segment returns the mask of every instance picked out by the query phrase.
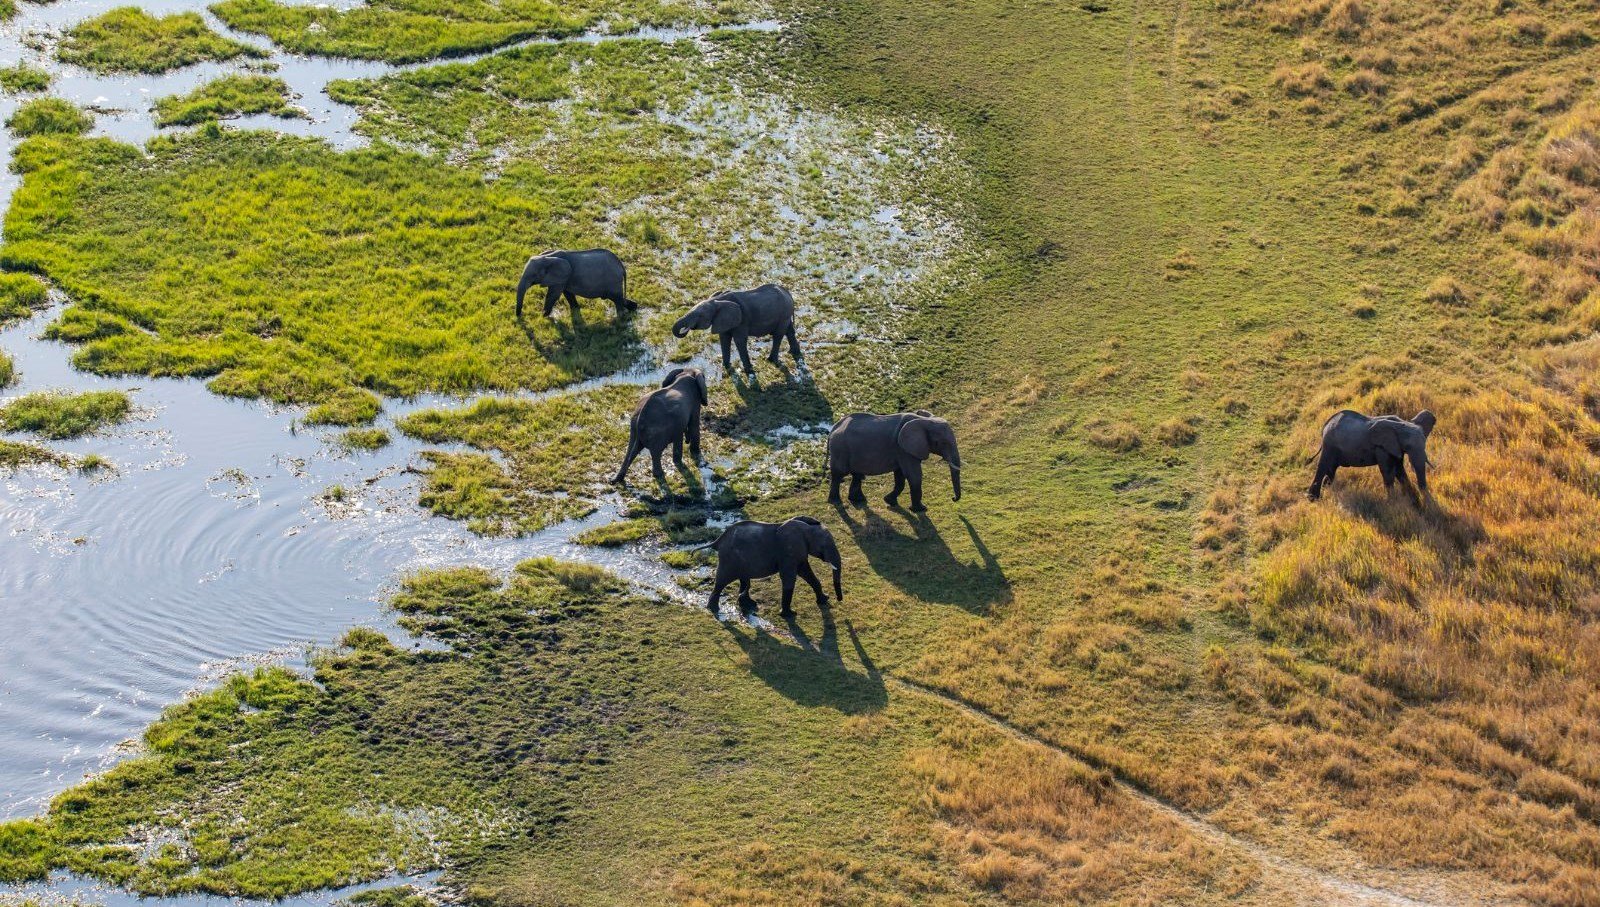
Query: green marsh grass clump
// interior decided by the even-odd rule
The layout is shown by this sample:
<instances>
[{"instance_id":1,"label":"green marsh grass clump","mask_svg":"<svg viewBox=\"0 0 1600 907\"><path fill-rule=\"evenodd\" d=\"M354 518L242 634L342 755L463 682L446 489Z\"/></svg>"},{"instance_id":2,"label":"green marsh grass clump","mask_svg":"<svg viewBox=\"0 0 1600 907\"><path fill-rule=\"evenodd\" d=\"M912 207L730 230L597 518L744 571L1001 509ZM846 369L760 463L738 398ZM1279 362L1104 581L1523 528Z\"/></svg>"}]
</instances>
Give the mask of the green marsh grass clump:
<instances>
[{"instance_id":1,"label":"green marsh grass clump","mask_svg":"<svg viewBox=\"0 0 1600 907\"><path fill-rule=\"evenodd\" d=\"M373 393L355 388L344 388L335 392L308 412L304 420L309 425L351 426L369 423L376 419L382 411L382 402Z\"/></svg>"},{"instance_id":2,"label":"green marsh grass clump","mask_svg":"<svg viewBox=\"0 0 1600 907\"><path fill-rule=\"evenodd\" d=\"M15 366L14 362L9 355L0 350L0 389L3 389L11 384L15 380L16 374Z\"/></svg>"},{"instance_id":3,"label":"green marsh grass clump","mask_svg":"<svg viewBox=\"0 0 1600 907\"><path fill-rule=\"evenodd\" d=\"M45 97L32 100L22 105L7 118L6 127L19 137L47 135L77 135L88 131L93 125L93 117L70 102L59 98Z\"/></svg>"},{"instance_id":4,"label":"green marsh grass clump","mask_svg":"<svg viewBox=\"0 0 1600 907\"><path fill-rule=\"evenodd\" d=\"M25 466L38 465L66 466L69 462L67 458L48 449L37 445L0 439L0 468L13 469Z\"/></svg>"},{"instance_id":5,"label":"green marsh grass clump","mask_svg":"<svg viewBox=\"0 0 1600 907\"><path fill-rule=\"evenodd\" d=\"M0 273L0 325L18 319L27 317L37 310L45 307L48 303L48 294L44 285L37 279L28 274Z\"/></svg>"},{"instance_id":6,"label":"green marsh grass clump","mask_svg":"<svg viewBox=\"0 0 1600 907\"><path fill-rule=\"evenodd\" d=\"M67 29L57 54L62 61L100 72L127 72L160 73L205 61L230 60L241 56L264 57L266 52L227 38L212 31L197 13L177 13L157 18L134 6L116 8Z\"/></svg>"},{"instance_id":7,"label":"green marsh grass clump","mask_svg":"<svg viewBox=\"0 0 1600 907\"><path fill-rule=\"evenodd\" d=\"M543 2L471 3L445 9L425 0L378 0L348 9L279 3L268 0L222 0L210 8L232 28L268 36L275 43L295 52L398 62L415 62L483 51L531 37L572 36L603 22L641 25L701 25L726 24L753 17L761 7L751 0L729 0L713 5L680 0L579 0L559 6Z\"/></svg>"},{"instance_id":8,"label":"green marsh grass clump","mask_svg":"<svg viewBox=\"0 0 1600 907\"><path fill-rule=\"evenodd\" d=\"M187 94L162 97L155 102L156 121L159 126L192 125L238 116L265 113L284 118L305 117L305 112L291 104L288 85L280 78L262 75L228 75L209 82Z\"/></svg>"},{"instance_id":9,"label":"green marsh grass clump","mask_svg":"<svg viewBox=\"0 0 1600 907\"><path fill-rule=\"evenodd\" d=\"M0 89L13 94L40 92L48 88L53 79L49 72L41 68L24 63L20 63L12 66L0 67Z\"/></svg>"},{"instance_id":10,"label":"green marsh grass clump","mask_svg":"<svg viewBox=\"0 0 1600 907\"><path fill-rule=\"evenodd\" d=\"M94 391L81 393L41 392L19 397L0 407L0 430L11 432L32 432L49 439L71 439L95 432L124 420L133 408L128 394L118 391Z\"/></svg>"},{"instance_id":11,"label":"green marsh grass clump","mask_svg":"<svg viewBox=\"0 0 1600 907\"><path fill-rule=\"evenodd\" d=\"M391 443L391 438L388 432L380 428L351 429L340 434L337 439L337 443L344 449L348 451L375 451L387 446Z\"/></svg>"},{"instance_id":12,"label":"green marsh grass clump","mask_svg":"<svg viewBox=\"0 0 1600 907\"><path fill-rule=\"evenodd\" d=\"M645 538L658 528L656 521L640 518L615 521L586 531L572 538L577 544L604 547L615 547L639 541Z\"/></svg>"}]
</instances>

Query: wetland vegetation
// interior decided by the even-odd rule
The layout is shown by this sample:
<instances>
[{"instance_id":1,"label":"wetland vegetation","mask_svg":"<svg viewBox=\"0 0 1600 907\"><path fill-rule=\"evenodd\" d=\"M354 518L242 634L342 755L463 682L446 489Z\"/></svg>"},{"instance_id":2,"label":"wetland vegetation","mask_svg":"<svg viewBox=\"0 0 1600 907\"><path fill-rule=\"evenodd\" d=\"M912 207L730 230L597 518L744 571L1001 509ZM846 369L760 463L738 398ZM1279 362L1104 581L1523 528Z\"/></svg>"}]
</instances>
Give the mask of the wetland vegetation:
<instances>
[{"instance_id":1,"label":"wetland vegetation","mask_svg":"<svg viewBox=\"0 0 1600 907\"><path fill-rule=\"evenodd\" d=\"M230 75L214 80L187 94L164 97L155 101L156 122L158 126L191 125L237 116L265 113L281 117L304 117L305 113L291 104L287 84L280 78L261 75Z\"/></svg>"},{"instance_id":2,"label":"wetland vegetation","mask_svg":"<svg viewBox=\"0 0 1600 907\"><path fill-rule=\"evenodd\" d=\"M56 54L60 60L99 72L161 73L204 61L218 61L265 55L258 48L222 36L210 29L198 13L178 13L156 17L135 6L114 8L99 16L76 24L67 30Z\"/></svg>"},{"instance_id":3,"label":"wetland vegetation","mask_svg":"<svg viewBox=\"0 0 1600 907\"><path fill-rule=\"evenodd\" d=\"M124 420L132 410L132 403L128 395L119 391L96 391L72 394L44 392L25 395L14 399L0 406L0 430L8 432L29 432L51 440L71 439L95 432Z\"/></svg>"},{"instance_id":4,"label":"wetland vegetation","mask_svg":"<svg viewBox=\"0 0 1600 907\"><path fill-rule=\"evenodd\" d=\"M70 867L150 892L286 893L438 865L470 900L498 903L1281 903L1292 895L1340 901L1348 877L1435 901L1590 905L1600 890L1600 723L1593 714L1600 501L1595 193L1600 192L1593 9L1578 3L1438 7L1423 0L1055 5L851 0L786 8L787 34L720 33L702 42L543 45L329 89L360 108L373 148L341 155L315 142L222 129L163 137L138 150L49 128L22 143L2 263L47 275L75 301L53 329L88 370L207 377L218 392L313 404L325 424L370 423L386 396L489 389L498 396L406 416L397 429L448 449L429 453L423 505L491 534L529 532L596 507L641 387L624 382L531 397L656 357L683 362L700 350L666 335L673 313L720 286L786 282L818 331L813 381L718 379L708 413L707 450L749 516L823 513L843 547L849 601L778 627L728 623L638 595L592 567L530 561L507 578L468 569L412 577L392 603L406 627L448 647L410 653L363 629L314 659L315 683L278 668L238 677L169 711L146 735L147 753L59 796L43 817L0 825L0 878ZM465 6L457 18L401 0L344 11L227 0L219 17L300 49L409 60L669 12ZM827 509L811 428L859 407L891 412L925 404L958 425L966 464L963 502L915 518L880 507ZM1346 476L1316 505L1302 499L1319 425L1344 406L1375 412L1437 412L1435 510L1384 497L1375 477ZM646 309L621 324L600 304L555 321L509 318L511 284L530 251L605 243L620 251ZM692 539L706 514L637 506L578 541L605 546ZM1273 862L1133 796L1140 790L1278 855Z\"/></svg>"}]
</instances>

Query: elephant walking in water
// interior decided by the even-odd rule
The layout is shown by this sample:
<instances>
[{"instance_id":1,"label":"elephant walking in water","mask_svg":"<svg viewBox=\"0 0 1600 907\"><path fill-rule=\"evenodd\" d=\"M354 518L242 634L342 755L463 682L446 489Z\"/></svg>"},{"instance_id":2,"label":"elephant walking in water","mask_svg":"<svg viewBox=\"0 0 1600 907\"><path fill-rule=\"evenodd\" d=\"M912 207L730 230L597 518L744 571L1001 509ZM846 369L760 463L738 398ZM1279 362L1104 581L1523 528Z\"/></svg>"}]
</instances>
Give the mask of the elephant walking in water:
<instances>
[{"instance_id":1,"label":"elephant walking in water","mask_svg":"<svg viewBox=\"0 0 1600 907\"><path fill-rule=\"evenodd\" d=\"M528 288L537 285L547 288L543 311L546 316L550 316L558 299L564 296L571 307L577 307L578 297L606 299L614 303L619 318L627 311L637 310L638 304L626 296L626 267L614 253L604 248L578 251L553 250L534 256L526 264L517 287L515 313L518 320L522 320L524 298Z\"/></svg>"},{"instance_id":2,"label":"elephant walking in water","mask_svg":"<svg viewBox=\"0 0 1600 907\"><path fill-rule=\"evenodd\" d=\"M767 358L775 365L779 364L782 341L787 338L791 354L797 366L803 361L794 326L794 302L791 294L783 287L769 283L751 290L737 291L721 291L696 306L673 325L673 336L683 338L692 330L707 330L719 336L724 369L731 371L731 347L736 346L746 374L754 373L747 346L750 337L772 337L772 349Z\"/></svg>"},{"instance_id":3,"label":"elephant walking in water","mask_svg":"<svg viewBox=\"0 0 1600 907\"><path fill-rule=\"evenodd\" d=\"M954 431L948 422L920 409L914 412L889 415L854 413L834 424L828 440L831 503L840 504L840 485L845 475L851 476L849 496L851 503L861 504L866 501L860 485L865 475L894 473L894 489L883 499L891 506L897 506L900 493L909 484L913 512L925 512L922 500L922 462L935 452L948 462L953 488L953 499L959 502L961 495L961 463Z\"/></svg>"},{"instance_id":4,"label":"elephant walking in water","mask_svg":"<svg viewBox=\"0 0 1600 907\"><path fill-rule=\"evenodd\" d=\"M648 450L652 458L652 470L657 482L664 486L666 479L661 463L661 454L670 445L673 451L673 459L680 472L688 472L682 457L685 439L696 465L703 463L700 445L700 411L708 402L707 382L701 370L693 367L672 369L663 379L661 388L650 392L641 401L631 417L629 443L622 465L612 481L618 484L624 483L630 466L641 450Z\"/></svg>"},{"instance_id":5,"label":"elephant walking in water","mask_svg":"<svg viewBox=\"0 0 1600 907\"><path fill-rule=\"evenodd\" d=\"M707 546L717 552L718 558L713 587L706 607L714 614L719 613L722 590L736 580L740 587L739 601L742 608L753 611L755 603L749 594L752 580L778 574L782 585L781 613L786 616L794 614L791 604L796 577L803 579L812 587L819 608L827 603L827 595L808 562L814 556L831 566L836 599L843 602L840 552L831 534L817 519L807 516L798 516L780 524L744 520L729 526L716 541Z\"/></svg>"},{"instance_id":6,"label":"elephant walking in water","mask_svg":"<svg viewBox=\"0 0 1600 907\"><path fill-rule=\"evenodd\" d=\"M1323 484L1332 484L1337 468L1378 466L1386 489L1392 489L1396 478L1408 490L1412 490L1406 474L1403 459L1408 459L1416 477L1417 491L1428 496L1426 442L1436 423L1435 415L1424 409L1409 421L1392 415L1369 417L1351 410L1341 410L1328 419L1322 430L1322 445L1314 479L1308 491L1308 497L1314 501L1320 498Z\"/></svg>"}]
</instances>

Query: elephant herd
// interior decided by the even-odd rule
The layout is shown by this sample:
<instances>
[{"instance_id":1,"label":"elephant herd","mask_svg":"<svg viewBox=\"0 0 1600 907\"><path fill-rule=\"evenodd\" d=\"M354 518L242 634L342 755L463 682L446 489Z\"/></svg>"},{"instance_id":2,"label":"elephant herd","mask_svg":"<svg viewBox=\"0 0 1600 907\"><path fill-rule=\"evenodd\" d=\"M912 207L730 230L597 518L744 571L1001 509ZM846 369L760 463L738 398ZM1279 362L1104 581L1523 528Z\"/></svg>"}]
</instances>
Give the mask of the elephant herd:
<instances>
[{"instance_id":1,"label":"elephant herd","mask_svg":"<svg viewBox=\"0 0 1600 907\"><path fill-rule=\"evenodd\" d=\"M923 512L922 463L936 453L949 466L954 501L961 498L961 462L954 430L946 420L922 410L895 414L851 413L832 426L827 443L831 503L841 507L840 485L849 476L849 502L865 503L861 484L866 476L893 474L894 485L884 502L898 508L900 494L909 488L912 512ZM730 525L708 548L717 551L717 566L707 608L717 614L723 590L738 581L741 609L756 607L749 594L752 580L779 575L782 588L782 614L792 615L791 599L796 578L806 580L821 607L828 597L808 561L816 557L831 567L835 597L842 601L841 561L837 543L817 518L798 515L782 524L745 520ZM1404 464L1408 459L1421 495L1428 496L1426 442L1437 420L1425 409L1409 420L1393 416L1370 417L1344 409L1324 423L1315 476L1307 496L1315 502L1340 467L1379 467L1386 489L1398 482L1411 491ZM797 366L803 359L796 332L794 299L788 290L771 282L749 290L717 292L675 322L671 332L680 339L695 330L706 330L719 338L724 369L732 371L731 354L736 348L746 373L754 373L747 346L751 338L771 338L770 361L777 365L784 340ZM686 443L695 464L703 464L700 442L701 411L709 402L709 386L702 369L687 367L670 370L659 386L644 396L630 418L628 446L613 482L622 484L639 453L649 451L656 482L667 484L660 457L670 446L676 467L687 474L682 452ZM535 285L546 289L544 312L548 317L561 297L574 307L578 297L609 300L620 317L638 307L626 294L626 266L611 250L593 249L578 251L551 251L529 258L516 288L516 317L521 320L525 293Z\"/></svg>"}]
</instances>

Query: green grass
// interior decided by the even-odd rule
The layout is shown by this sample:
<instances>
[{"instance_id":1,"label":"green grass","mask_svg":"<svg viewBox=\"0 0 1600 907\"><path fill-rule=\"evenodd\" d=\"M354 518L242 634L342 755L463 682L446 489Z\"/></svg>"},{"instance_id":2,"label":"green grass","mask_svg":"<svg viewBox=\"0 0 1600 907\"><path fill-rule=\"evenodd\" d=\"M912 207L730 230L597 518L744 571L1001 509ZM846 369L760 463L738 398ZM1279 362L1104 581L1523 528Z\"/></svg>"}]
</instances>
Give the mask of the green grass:
<instances>
[{"instance_id":1,"label":"green grass","mask_svg":"<svg viewBox=\"0 0 1600 907\"><path fill-rule=\"evenodd\" d=\"M47 89L53 79L49 72L41 68L24 63L0 68L0 89L13 94L38 92Z\"/></svg>"},{"instance_id":2,"label":"green grass","mask_svg":"<svg viewBox=\"0 0 1600 907\"><path fill-rule=\"evenodd\" d=\"M124 420L133 408L128 394L118 391L94 391L73 394L69 393L39 392L14 399L0 407L0 430L11 432L31 432L49 439L70 439L93 433Z\"/></svg>"},{"instance_id":3,"label":"green grass","mask_svg":"<svg viewBox=\"0 0 1600 907\"><path fill-rule=\"evenodd\" d=\"M86 132L93 126L93 117L70 102L58 98L46 97L28 101L11 114L6 121L6 126L18 137L49 135L74 135Z\"/></svg>"},{"instance_id":4,"label":"green grass","mask_svg":"<svg viewBox=\"0 0 1600 907\"><path fill-rule=\"evenodd\" d=\"M45 286L38 280L30 275L9 273L0 273L0 325L19 319L28 317L35 311L48 305L48 295Z\"/></svg>"},{"instance_id":5,"label":"green grass","mask_svg":"<svg viewBox=\"0 0 1600 907\"><path fill-rule=\"evenodd\" d=\"M349 451L376 451L391 443L391 438L386 430L376 428L347 430L339 435L337 441L340 446Z\"/></svg>"},{"instance_id":6,"label":"green grass","mask_svg":"<svg viewBox=\"0 0 1600 907\"><path fill-rule=\"evenodd\" d=\"M304 111L290 104L288 85L280 78L258 75L228 75L209 82L187 94L162 97L155 102L156 121L159 126L194 125L231 117L263 113L286 118L307 116Z\"/></svg>"},{"instance_id":7,"label":"green grass","mask_svg":"<svg viewBox=\"0 0 1600 907\"><path fill-rule=\"evenodd\" d=\"M74 25L66 31L56 54L61 61L104 73L113 72L161 73L200 62L228 60L243 56L254 57L266 56L263 51L219 35L208 28L197 13L177 13L157 18L134 6L117 8Z\"/></svg>"},{"instance_id":8,"label":"green grass","mask_svg":"<svg viewBox=\"0 0 1600 907\"><path fill-rule=\"evenodd\" d=\"M0 468L11 469L33 465L44 465L65 466L70 462L67 458L48 449L37 445L0 439ZM5 867L4 858L0 858L0 867ZM3 878L3 870L0 870L0 878Z\"/></svg>"},{"instance_id":9,"label":"green grass","mask_svg":"<svg viewBox=\"0 0 1600 907\"><path fill-rule=\"evenodd\" d=\"M311 425L349 426L370 423L382 412L382 402L372 393L354 388L345 388L334 392L328 398L308 412L304 421ZM249 392L246 387L241 393Z\"/></svg>"},{"instance_id":10,"label":"green grass","mask_svg":"<svg viewBox=\"0 0 1600 907\"><path fill-rule=\"evenodd\" d=\"M8 354L0 350L0 389L7 387L15 380L16 374L14 362Z\"/></svg>"},{"instance_id":11,"label":"green grass","mask_svg":"<svg viewBox=\"0 0 1600 907\"><path fill-rule=\"evenodd\" d=\"M657 528L655 521L639 518L615 521L576 535L573 540L576 544L604 547L616 547L642 540Z\"/></svg>"},{"instance_id":12,"label":"green grass","mask_svg":"<svg viewBox=\"0 0 1600 907\"><path fill-rule=\"evenodd\" d=\"M268 36L275 43L295 52L400 62L414 62L486 50L531 37L573 35L607 21L615 32L644 25L725 24L751 17L759 8L756 3L739 0L711 5L688 2L645 0L582 0L559 7L539 0L516 0L499 3L474 2L454 5L446 16L428 0L379 0L349 10L275 3L270 0L221 0L210 9L233 28Z\"/></svg>"}]
</instances>

